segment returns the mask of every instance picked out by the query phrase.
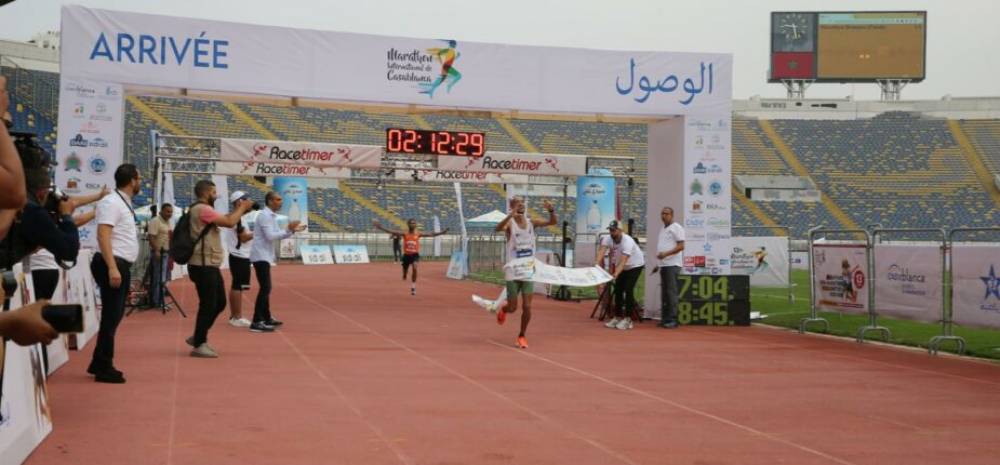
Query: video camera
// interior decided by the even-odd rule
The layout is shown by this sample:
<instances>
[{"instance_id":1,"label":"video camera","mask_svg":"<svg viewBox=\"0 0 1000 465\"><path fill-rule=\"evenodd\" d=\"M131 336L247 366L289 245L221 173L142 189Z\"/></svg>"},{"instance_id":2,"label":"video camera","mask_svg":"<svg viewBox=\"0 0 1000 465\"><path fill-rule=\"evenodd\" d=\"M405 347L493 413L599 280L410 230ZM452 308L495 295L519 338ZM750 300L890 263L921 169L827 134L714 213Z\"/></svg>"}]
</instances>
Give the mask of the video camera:
<instances>
[{"instance_id":1,"label":"video camera","mask_svg":"<svg viewBox=\"0 0 1000 465\"><path fill-rule=\"evenodd\" d=\"M70 198L54 186L51 172L56 164L54 159L35 139L36 135L32 133L11 131L11 135L22 165L28 192L29 202L34 201L36 191L42 188L50 189L41 205L54 219L59 219L59 205ZM25 238L25 234L18 233L23 226L19 214L6 236L0 242L0 270L9 270L26 256L34 252L38 245L28 244Z\"/></svg>"}]
</instances>

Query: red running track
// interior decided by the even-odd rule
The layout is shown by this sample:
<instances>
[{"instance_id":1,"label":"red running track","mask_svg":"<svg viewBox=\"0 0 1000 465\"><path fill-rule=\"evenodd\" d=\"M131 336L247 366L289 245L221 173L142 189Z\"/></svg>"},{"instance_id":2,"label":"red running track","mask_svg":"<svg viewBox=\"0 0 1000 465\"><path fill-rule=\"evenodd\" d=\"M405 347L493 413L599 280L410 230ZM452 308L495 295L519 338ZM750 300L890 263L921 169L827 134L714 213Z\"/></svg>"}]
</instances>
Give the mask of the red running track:
<instances>
[{"instance_id":1,"label":"red running track","mask_svg":"<svg viewBox=\"0 0 1000 465\"><path fill-rule=\"evenodd\" d=\"M417 296L411 297L394 264L321 267L281 266L275 269L274 314L287 323L277 334L253 334L230 326L220 317L209 338L222 357L210 360L190 358L184 340L193 330L194 292L187 280L171 284L192 317L147 312L128 317L119 331L117 365L128 377L127 385L100 385L85 374L91 346L55 374L48 385L56 430L26 462L32 465L63 464L213 464L575 464L1000 464L1000 366L759 327L662 330L647 322L630 331L610 330L588 318L592 306L537 298L527 351L514 348L518 317L499 327L488 313L469 303L472 292L495 297L498 287L444 279L445 263L423 263Z\"/></svg>"}]
</instances>

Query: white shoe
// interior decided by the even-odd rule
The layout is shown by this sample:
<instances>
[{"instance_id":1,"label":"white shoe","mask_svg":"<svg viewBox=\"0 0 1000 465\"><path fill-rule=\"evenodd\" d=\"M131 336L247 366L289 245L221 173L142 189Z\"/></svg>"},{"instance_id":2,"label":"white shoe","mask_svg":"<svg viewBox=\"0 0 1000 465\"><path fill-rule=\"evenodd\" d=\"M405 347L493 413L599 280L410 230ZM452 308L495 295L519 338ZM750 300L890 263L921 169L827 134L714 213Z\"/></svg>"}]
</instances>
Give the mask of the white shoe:
<instances>
[{"instance_id":1,"label":"white shoe","mask_svg":"<svg viewBox=\"0 0 1000 465\"><path fill-rule=\"evenodd\" d=\"M230 319L228 323L232 326L240 328L245 328L250 326L251 322L243 317L238 319Z\"/></svg>"},{"instance_id":2,"label":"white shoe","mask_svg":"<svg viewBox=\"0 0 1000 465\"><path fill-rule=\"evenodd\" d=\"M615 327L619 330L628 330L633 328L633 324L631 318L627 317L619 321Z\"/></svg>"},{"instance_id":3,"label":"white shoe","mask_svg":"<svg viewBox=\"0 0 1000 465\"><path fill-rule=\"evenodd\" d=\"M616 328L619 322L624 320L619 320L616 316L606 323L605 322L605 327L610 328Z\"/></svg>"}]
</instances>

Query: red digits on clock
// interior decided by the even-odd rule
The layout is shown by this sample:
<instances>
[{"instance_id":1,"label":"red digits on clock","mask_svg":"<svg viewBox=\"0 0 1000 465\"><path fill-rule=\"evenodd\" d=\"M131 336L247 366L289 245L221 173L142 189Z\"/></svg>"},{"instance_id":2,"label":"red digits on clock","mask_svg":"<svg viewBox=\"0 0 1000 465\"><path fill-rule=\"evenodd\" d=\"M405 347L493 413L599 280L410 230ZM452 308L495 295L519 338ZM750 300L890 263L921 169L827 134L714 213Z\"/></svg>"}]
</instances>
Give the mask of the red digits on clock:
<instances>
[{"instance_id":1,"label":"red digits on clock","mask_svg":"<svg viewBox=\"0 0 1000 465\"><path fill-rule=\"evenodd\" d=\"M484 154L485 149L484 138L482 133L471 133L469 142L471 149L468 154L474 157L478 157Z\"/></svg>"},{"instance_id":2,"label":"red digits on clock","mask_svg":"<svg viewBox=\"0 0 1000 465\"><path fill-rule=\"evenodd\" d=\"M418 133L413 130L406 130L404 133L404 138L402 146L402 151L406 153L412 153L416 152L416 147L415 145L418 139Z\"/></svg>"},{"instance_id":3,"label":"red digits on clock","mask_svg":"<svg viewBox=\"0 0 1000 465\"><path fill-rule=\"evenodd\" d=\"M397 152L397 153L402 151L402 131L398 129L389 129L387 132L387 137L386 148L388 152Z\"/></svg>"}]
</instances>

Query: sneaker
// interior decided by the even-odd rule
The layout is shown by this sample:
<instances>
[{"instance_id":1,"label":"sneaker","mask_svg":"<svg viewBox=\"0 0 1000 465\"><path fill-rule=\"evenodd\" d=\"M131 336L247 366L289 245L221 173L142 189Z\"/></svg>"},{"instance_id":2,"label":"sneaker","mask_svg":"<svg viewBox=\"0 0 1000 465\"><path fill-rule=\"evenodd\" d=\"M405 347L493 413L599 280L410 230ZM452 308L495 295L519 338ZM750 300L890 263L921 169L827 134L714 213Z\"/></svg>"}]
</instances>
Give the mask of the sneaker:
<instances>
[{"instance_id":1,"label":"sneaker","mask_svg":"<svg viewBox=\"0 0 1000 465\"><path fill-rule=\"evenodd\" d=\"M662 323L658 325L659 327L667 329L674 329L678 328L678 323L676 322L669 322L667 323Z\"/></svg>"},{"instance_id":2,"label":"sneaker","mask_svg":"<svg viewBox=\"0 0 1000 465\"><path fill-rule=\"evenodd\" d=\"M198 358L218 358L218 353L206 343L204 343L199 346L191 351L190 356Z\"/></svg>"},{"instance_id":3,"label":"sneaker","mask_svg":"<svg viewBox=\"0 0 1000 465\"><path fill-rule=\"evenodd\" d=\"M277 327L283 325L283 322L272 318L264 323L266 324L273 327Z\"/></svg>"},{"instance_id":4,"label":"sneaker","mask_svg":"<svg viewBox=\"0 0 1000 465\"><path fill-rule=\"evenodd\" d=\"M193 348L197 347L195 346L193 336L190 337L188 337L185 341L187 344ZM207 344L207 342L202 344L206 346L210 349L214 351L214 348Z\"/></svg>"},{"instance_id":5,"label":"sneaker","mask_svg":"<svg viewBox=\"0 0 1000 465\"><path fill-rule=\"evenodd\" d=\"M414 296L416 295L416 292L414 288L411 288L411 295Z\"/></svg>"},{"instance_id":6,"label":"sneaker","mask_svg":"<svg viewBox=\"0 0 1000 465\"><path fill-rule=\"evenodd\" d=\"M253 322L249 327L250 332L264 333L265 332L274 332L275 330L274 326L272 326L264 322Z\"/></svg>"},{"instance_id":7,"label":"sneaker","mask_svg":"<svg viewBox=\"0 0 1000 465\"><path fill-rule=\"evenodd\" d=\"M498 325L502 325L504 324L506 319L507 313L505 310L501 309L497 312L497 323Z\"/></svg>"},{"instance_id":8,"label":"sneaker","mask_svg":"<svg viewBox=\"0 0 1000 465\"><path fill-rule=\"evenodd\" d=\"M528 348L528 344L526 339L524 336L520 336L517 338L517 342L516 344L519 348L524 349Z\"/></svg>"},{"instance_id":9,"label":"sneaker","mask_svg":"<svg viewBox=\"0 0 1000 465\"><path fill-rule=\"evenodd\" d=\"M236 319L230 319L229 324L234 327L243 328L249 327L252 323L248 319L242 318Z\"/></svg>"},{"instance_id":10,"label":"sneaker","mask_svg":"<svg viewBox=\"0 0 1000 465\"><path fill-rule=\"evenodd\" d=\"M628 330L633 328L633 324L631 318L626 317L618 322L615 328L619 330Z\"/></svg>"},{"instance_id":11,"label":"sneaker","mask_svg":"<svg viewBox=\"0 0 1000 465\"><path fill-rule=\"evenodd\" d=\"M617 317L613 317L613 318L606 323L605 322L605 327L608 328L616 328L618 324L621 320Z\"/></svg>"}]
</instances>

